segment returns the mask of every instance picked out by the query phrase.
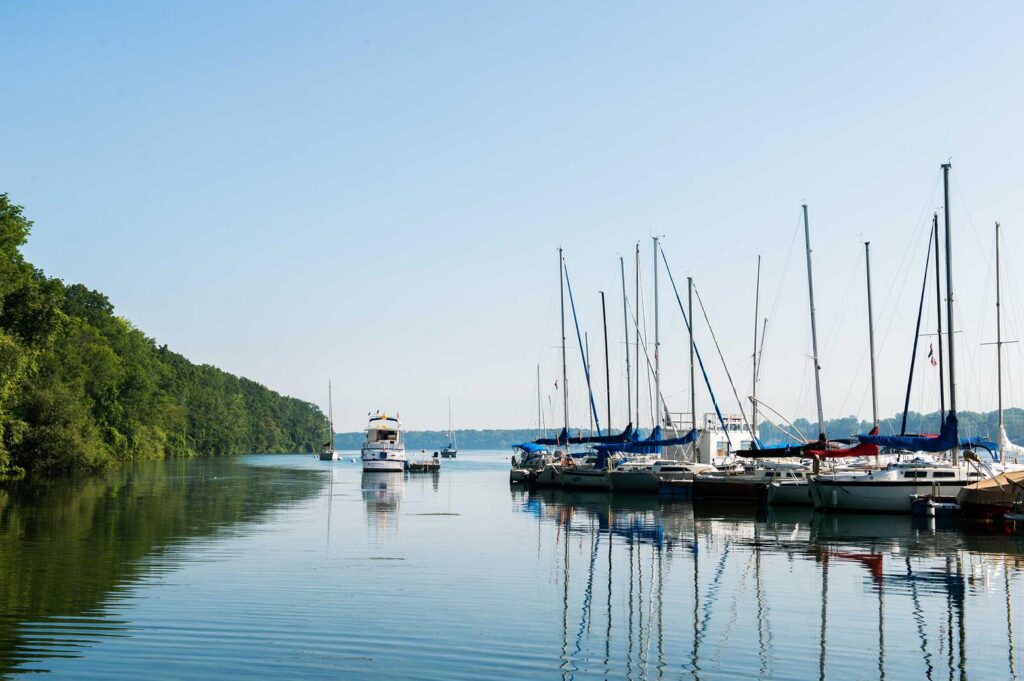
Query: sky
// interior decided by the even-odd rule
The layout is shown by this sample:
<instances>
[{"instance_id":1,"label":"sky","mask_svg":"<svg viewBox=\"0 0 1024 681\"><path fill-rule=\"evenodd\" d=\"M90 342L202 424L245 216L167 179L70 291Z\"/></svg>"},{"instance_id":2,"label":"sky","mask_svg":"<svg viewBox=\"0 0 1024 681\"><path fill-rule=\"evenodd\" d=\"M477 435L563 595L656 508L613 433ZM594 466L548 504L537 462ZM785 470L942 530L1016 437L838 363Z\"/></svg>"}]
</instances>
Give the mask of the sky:
<instances>
[{"instance_id":1,"label":"sky","mask_svg":"<svg viewBox=\"0 0 1024 681\"><path fill-rule=\"evenodd\" d=\"M571 423L587 424L587 394L571 316L568 322L568 386L561 385L557 248L563 247L580 324L589 340L600 423L607 425L600 290L607 292L612 428L627 421L621 256L633 310L633 250L640 245L645 335L653 353L653 235L661 240L684 302L686 277L692 277L711 326L698 313L694 334L722 409L735 413L751 392L756 265L762 256L760 317L769 317L758 394L788 419L815 415L801 207L809 204L825 417L871 416L863 242L871 241L879 412L886 417L902 410L932 212L943 207L940 164L950 160L958 398L960 409L995 409L995 335L993 222L1003 224L1005 338L1020 339L1024 299L1014 267L1024 253L1023 8L1016 3L823 3L123 2L7 2L0 4L5 37L0 44L0 187L35 223L25 256L49 275L101 290L137 328L196 362L212 364L326 408L328 380L333 383L335 429L360 430L371 409L399 413L407 429L444 428L451 398L456 428L531 427L537 423L537 366L544 424L560 424L562 389L568 387ZM664 268L658 277L662 391L672 412L689 412L687 338ZM930 412L938 406L937 373L924 358L935 337L922 336L911 408ZM1024 365L1019 344L1006 345L1006 405L1024 406ZM640 419L650 424L650 390L645 370ZM934 292L925 307L924 328L935 328ZM697 412L711 408L707 388L697 386Z\"/></svg>"}]
</instances>

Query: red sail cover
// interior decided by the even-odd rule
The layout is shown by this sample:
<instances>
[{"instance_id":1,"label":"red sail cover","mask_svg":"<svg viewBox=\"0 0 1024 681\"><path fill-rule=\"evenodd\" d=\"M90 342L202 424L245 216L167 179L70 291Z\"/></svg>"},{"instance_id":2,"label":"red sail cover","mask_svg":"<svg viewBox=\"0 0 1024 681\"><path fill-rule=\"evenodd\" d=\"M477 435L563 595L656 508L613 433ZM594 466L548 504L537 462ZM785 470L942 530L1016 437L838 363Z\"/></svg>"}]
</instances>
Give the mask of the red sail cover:
<instances>
[{"instance_id":1,"label":"red sail cover","mask_svg":"<svg viewBox=\"0 0 1024 681\"><path fill-rule=\"evenodd\" d=\"M817 456L823 458L875 457L879 455L879 445L860 443L849 447L830 448L823 450L809 450L805 453L809 456ZM869 433L872 435L878 435L878 428L877 426Z\"/></svg>"}]
</instances>

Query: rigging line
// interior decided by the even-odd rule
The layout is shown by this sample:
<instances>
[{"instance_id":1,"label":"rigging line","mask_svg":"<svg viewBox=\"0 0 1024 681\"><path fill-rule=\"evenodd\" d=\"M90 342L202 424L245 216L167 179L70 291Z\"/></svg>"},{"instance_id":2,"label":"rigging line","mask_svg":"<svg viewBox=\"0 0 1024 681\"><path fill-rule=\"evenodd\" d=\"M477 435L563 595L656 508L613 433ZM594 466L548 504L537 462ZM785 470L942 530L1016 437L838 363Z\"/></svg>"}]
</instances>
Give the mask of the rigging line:
<instances>
[{"instance_id":1,"label":"rigging line","mask_svg":"<svg viewBox=\"0 0 1024 681\"><path fill-rule=\"evenodd\" d=\"M759 374L760 379L760 368L764 366L763 359L763 352L766 339L775 322L777 310L783 288L787 280L786 276L789 270L789 266L794 250L797 237L800 232L801 220L799 216L796 222L784 265L779 278L779 284L769 313L766 319L769 320L762 331L761 347L761 351L758 358Z\"/></svg>"},{"instance_id":2,"label":"rigging line","mask_svg":"<svg viewBox=\"0 0 1024 681\"><path fill-rule=\"evenodd\" d=\"M641 338L641 348L643 351L649 374L655 370L648 350L646 338L642 333ZM632 310L632 306L627 303L627 307L635 324L636 321L636 317ZM666 404L664 392L660 393L662 403Z\"/></svg>"},{"instance_id":3,"label":"rigging line","mask_svg":"<svg viewBox=\"0 0 1024 681\"><path fill-rule=\"evenodd\" d=\"M720 358L742 418L748 432L753 433L746 415L746 410L740 399L727 364L710 321L701 297L695 284L693 289L712 338L714 344Z\"/></svg>"},{"instance_id":4,"label":"rigging line","mask_svg":"<svg viewBox=\"0 0 1024 681\"><path fill-rule=\"evenodd\" d=\"M694 355L697 359L703 375L722 429L726 436L728 447L732 449L732 443L728 428L727 428L709 379L702 357L694 341L693 346ZM662 259L665 264L666 270L679 308L692 339L693 331L692 321L687 315L683 307L679 293L677 288L663 248L661 250ZM695 292L697 287L693 287Z\"/></svg>"},{"instance_id":5,"label":"rigging line","mask_svg":"<svg viewBox=\"0 0 1024 681\"><path fill-rule=\"evenodd\" d=\"M920 242L920 231L927 227L930 242L931 238L931 221L925 217L933 203L941 175L941 171L936 171L930 191L917 220L913 224L917 225L916 231L912 228L894 277L894 281L899 279L903 272L903 280L898 289L898 295L893 302L892 297L896 287L887 287L887 292L880 308L880 318L889 318L882 336L882 342L878 347L879 353L883 350L897 313L901 309L900 302L913 267L913 258L909 255L916 252L912 247L915 241ZM889 307L891 301L893 307Z\"/></svg>"},{"instance_id":6,"label":"rigging line","mask_svg":"<svg viewBox=\"0 0 1024 681\"><path fill-rule=\"evenodd\" d=\"M832 341L835 336L836 330L839 325L839 320L847 316L846 304L853 287L854 280L859 278L859 265L863 256L861 249L857 248L858 255L849 276L846 286L838 307L834 308L835 310L832 321L826 334L822 348L825 356L834 356L834 349L831 345Z\"/></svg>"},{"instance_id":7,"label":"rigging line","mask_svg":"<svg viewBox=\"0 0 1024 681\"><path fill-rule=\"evenodd\" d=\"M578 341L585 372L590 404L594 419L598 435L601 436L601 427L591 386L591 382L588 358L585 353L574 302L567 266L563 262L563 268L565 272L566 286L569 296Z\"/></svg>"}]
</instances>

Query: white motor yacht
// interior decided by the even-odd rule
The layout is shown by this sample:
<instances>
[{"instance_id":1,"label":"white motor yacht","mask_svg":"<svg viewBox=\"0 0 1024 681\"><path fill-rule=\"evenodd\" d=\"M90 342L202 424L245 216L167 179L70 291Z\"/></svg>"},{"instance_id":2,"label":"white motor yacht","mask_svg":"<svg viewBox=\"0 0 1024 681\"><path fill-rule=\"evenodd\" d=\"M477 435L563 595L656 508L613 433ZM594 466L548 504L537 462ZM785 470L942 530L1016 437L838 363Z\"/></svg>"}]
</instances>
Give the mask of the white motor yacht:
<instances>
[{"instance_id":1,"label":"white motor yacht","mask_svg":"<svg viewBox=\"0 0 1024 681\"><path fill-rule=\"evenodd\" d=\"M364 471L395 472L400 472L406 469L407 464L404 441L399 420L379 413L370 417L366 432L366 439L361 449L362 466Z\"/></svg>"}]
</instances>

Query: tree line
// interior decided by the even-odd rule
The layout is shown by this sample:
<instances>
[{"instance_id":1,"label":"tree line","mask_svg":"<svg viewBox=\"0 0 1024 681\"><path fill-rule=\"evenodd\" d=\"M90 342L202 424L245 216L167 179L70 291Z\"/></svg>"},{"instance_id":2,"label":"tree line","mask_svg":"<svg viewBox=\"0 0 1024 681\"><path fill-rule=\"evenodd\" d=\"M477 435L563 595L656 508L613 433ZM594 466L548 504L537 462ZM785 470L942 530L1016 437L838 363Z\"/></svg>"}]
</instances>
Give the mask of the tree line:
<instances>
[{"instance_id":1,"label":"tree line","mask_svg":"<svg viewBox=\"0 0 1024 681\"><path fill-rule=\"evenodd\" d=\"M102 469L133 460L169 457L216 456L250 452L316 451L327 429L327 420L315 405L279 394L249 379L234 376L210 365L197 365L154 341L117 314L107 297L80 284L68 285L26 262L21 252L32 225L19 206L0 193L0 476L21 470L55 473Z\"/></svg>"}]
</instances>

